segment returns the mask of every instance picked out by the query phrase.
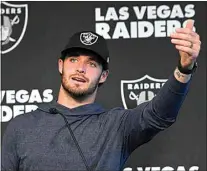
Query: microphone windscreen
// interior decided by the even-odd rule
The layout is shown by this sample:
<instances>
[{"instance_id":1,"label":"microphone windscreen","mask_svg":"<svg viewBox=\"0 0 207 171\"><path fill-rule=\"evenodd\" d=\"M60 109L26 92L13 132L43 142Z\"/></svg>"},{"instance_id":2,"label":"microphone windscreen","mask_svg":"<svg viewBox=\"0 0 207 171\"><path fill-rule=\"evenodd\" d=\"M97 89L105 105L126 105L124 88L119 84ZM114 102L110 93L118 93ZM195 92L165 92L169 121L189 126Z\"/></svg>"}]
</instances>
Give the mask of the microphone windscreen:
<instances>
[{"instance_id":1,"label":"microphone windscreen","mask_svg":"<svg viewBox=\"0 0 207 171\"><path fill-rule=\"evenodd\" d=\"M49 113L54 114L58 114L58 112L56 108L50 108L49 111Z\"/></svg>"}]
</instances>

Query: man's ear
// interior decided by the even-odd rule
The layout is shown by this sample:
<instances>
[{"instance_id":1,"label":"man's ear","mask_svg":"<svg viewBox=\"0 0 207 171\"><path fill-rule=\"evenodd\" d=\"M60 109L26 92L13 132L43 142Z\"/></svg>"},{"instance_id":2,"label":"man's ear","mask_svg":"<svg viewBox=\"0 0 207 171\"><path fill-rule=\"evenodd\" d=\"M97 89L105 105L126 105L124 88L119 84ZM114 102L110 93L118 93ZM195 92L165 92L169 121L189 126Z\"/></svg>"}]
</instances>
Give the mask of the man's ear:
<instances>
[{"instance_id":1,"label":"man's ear","mask_svg":"<svg viewBox=\"0 0 207 171\"><path fill-rule=\"evenodd\" d=\"M64 61L61 59L58 60L58 65L59 73L62 74L63 70Z\"/></svg>"},{"instance_id":2,"label":"man's ear","mask_svg":"<svg viewBox=\"0 0 207 171\"><path fill-rule=\"evenodd\" d=\"M99 82L100 83L104 83L106 80L109 74L109 70L104 70L101 75Z\"/></svg>"}]
</instances>

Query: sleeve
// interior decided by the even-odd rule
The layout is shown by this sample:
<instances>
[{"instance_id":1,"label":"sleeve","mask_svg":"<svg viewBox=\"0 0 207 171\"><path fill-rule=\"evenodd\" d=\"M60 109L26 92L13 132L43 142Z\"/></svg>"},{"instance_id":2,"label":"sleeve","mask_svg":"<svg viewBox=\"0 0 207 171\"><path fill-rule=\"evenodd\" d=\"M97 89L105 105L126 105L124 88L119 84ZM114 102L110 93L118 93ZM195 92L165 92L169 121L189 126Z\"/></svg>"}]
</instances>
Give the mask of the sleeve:
<instances>
[{"instance_id":1,"label":"sleeve","mask_svg":"<svg viewBox=\"0 0 207 171\"><path fill-rule=\"evenodd\" d=\"M18 137L15 123L12 119L8 125L5 132L4 133L2 143L1 166L1 170L6 171L17 171L18 169L18 165L19 161L17 153L17 135Z\"/></svg>"},{"instance_id":2,"label":"sleeve","mask_svg":"<svg viewBox=\"0 0 207 171\"><path fill-rule=\"evenodd\" d=\"M126 110L125 114L124 127L124 142L128 152L132 152L136 148L141 145L149 141L159 132L167 128L173 124L176 120L177 115L182 104L185 98L189 88L190 81L187 83L182 83L176 80L177 79L172 74L160 90L157 95L151 101L140 104L136 108L132 109Z\"/></svg>"}]
</instances>

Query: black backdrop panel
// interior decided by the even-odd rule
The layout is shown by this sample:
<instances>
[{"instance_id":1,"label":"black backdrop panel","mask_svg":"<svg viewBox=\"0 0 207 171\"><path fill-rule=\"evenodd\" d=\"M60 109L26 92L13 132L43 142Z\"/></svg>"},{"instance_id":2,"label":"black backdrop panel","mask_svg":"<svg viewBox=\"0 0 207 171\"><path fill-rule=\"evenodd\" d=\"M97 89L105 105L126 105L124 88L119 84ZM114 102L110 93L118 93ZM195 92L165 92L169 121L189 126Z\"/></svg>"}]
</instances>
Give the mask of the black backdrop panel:
<instances>
[{"instance_id":1,"label":"black backdrop panel","mask_svg":"<svg viewBox=\"0 0 207 171\"><path fill-rule=\"evenodd\" d=\"M1 44L1 69L2 74L1 105L2 109L1 116L1 130L3 135L7 125L15 116L35 109L37 103L47 103L56 98L60 84L60 78L57 67L57 61L61 51L67 42L69 37L77 31L86 30L91 30L103 35L107 40L110 52L110 74L108 80L100 90L97 98L97 102L102 103L106 108L110 108L118 106L123 106L128 108L135 107L138 103L136 96L128 97L131 92L127 89L127 85L121 84L125 81L136 80L138 85L146 83L163 83L173 71L176 66L179 57L178 53L170 42L169 33L173 31L174 27L179 27L183 25L187 19L191 19L195 20L195 30L200 34L202 43L201 50L198 60L199 67L192 80L190 91L181 109L176 123L172 126L155 137L152 141L136 150L133 153L127 161L125 165L130 170L150 169L152 170L157 168L161 170L168 166L175 170L196 170L197 166L200 170L206 170L206 33L207 27L206 2L25 2L10 2L1 4L1 25L5 26L6 20L9 19L11 26L10 34L5 32ZM139 93L147 94L147 98L143 96L141 100L146 100L153 96L158 92L155 88L151 87L139 92L134 90L135 95Z\"/></svg>"}]
</instances>

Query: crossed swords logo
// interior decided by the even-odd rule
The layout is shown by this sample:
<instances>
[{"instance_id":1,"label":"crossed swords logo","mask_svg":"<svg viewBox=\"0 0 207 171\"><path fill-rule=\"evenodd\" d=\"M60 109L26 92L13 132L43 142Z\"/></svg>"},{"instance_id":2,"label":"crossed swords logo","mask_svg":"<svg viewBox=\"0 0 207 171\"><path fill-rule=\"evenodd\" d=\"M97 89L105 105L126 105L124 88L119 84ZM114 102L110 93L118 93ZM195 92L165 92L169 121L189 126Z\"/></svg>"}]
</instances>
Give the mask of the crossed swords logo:
<instances>
[{"instance_id":1,"label":"crossed swords logo","mask_svg":"<svg viewBox=\"0 0 207 171\"><path fill-rule=\"evenodd\" d=\"M129 98L132 100L137 100L138 102L139 96L140 95L136 95L132 90L129 95Z\"/></svg>"},{"instance_id":2,"label":"crossed swords logo","mask_svg":"<svg viewBox=\"0 0 207 171\"><path fill-rule=\"evenodd\" d=\"M148 97L148 100L145 99L147 98L144 98L144 97L146 93L146 91L139 92L141 93L137 95L132 91L131 91L129 95L129 98L132 100L136 100L137 101L137 105L138 105L146 101L147 101L151 100L155 95L152 91L148 91L148 95L147 93Z\"/></svg>"},{"instance_id":3,"label":"crossed swords logo","mask_svg":"<svg viewBox=\"0 0 207 171\"><path fill-rule=\"evenodd\" d=\"M17 14L11 21L10 18L7 16L3 16L3 20L4 24L1 27L1 37L2 45L8 44L11 40L11 42L16 42L16 40L15 39L11 37L12 31L12 26L19 23L20 21L19 17Z\"/></svg>"}]
</instances>

